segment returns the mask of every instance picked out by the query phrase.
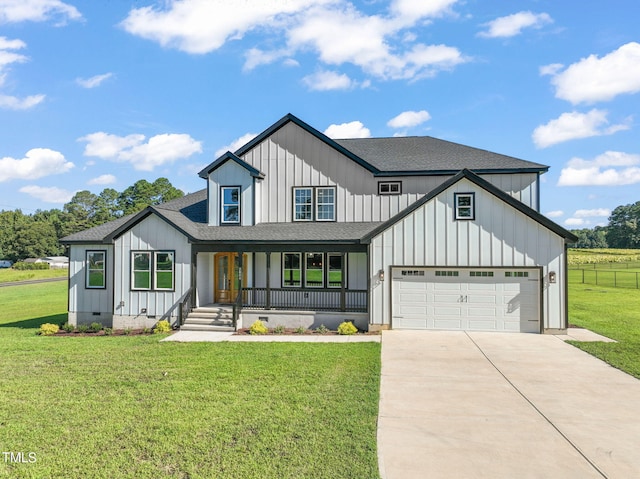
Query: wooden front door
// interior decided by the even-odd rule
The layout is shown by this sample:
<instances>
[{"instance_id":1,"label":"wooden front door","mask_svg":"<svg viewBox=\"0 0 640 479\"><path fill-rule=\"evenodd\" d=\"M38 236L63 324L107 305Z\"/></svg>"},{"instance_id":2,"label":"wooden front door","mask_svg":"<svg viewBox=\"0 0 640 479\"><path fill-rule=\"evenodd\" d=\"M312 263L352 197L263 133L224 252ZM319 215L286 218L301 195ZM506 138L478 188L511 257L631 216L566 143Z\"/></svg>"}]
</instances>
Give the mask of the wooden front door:
<instances>
[{"instance_id":1,"label":"wooden front door","mask_svg":"<svg viewBox=\"0 0 640 479\"><path fill-rule=\"evenodd\" d=\"M238 253L217 253L214 258L214 302L224 304L230 304L235 301L240 285L240 265ZM246 285L246 267L244 267L243 282ZM243 263L246 264L246 254L243 257Z\"/></svg>"}]
</instances>

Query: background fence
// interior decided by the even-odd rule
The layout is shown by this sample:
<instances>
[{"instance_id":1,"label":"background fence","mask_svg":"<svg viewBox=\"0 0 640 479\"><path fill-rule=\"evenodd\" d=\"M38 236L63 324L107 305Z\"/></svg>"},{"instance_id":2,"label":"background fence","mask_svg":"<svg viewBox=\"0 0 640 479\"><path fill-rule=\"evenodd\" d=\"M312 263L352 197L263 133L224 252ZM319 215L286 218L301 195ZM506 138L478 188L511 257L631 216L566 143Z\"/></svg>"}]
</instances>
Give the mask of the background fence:
<instances>
[{"instance_id":1,"label":"background fence","mask_svg":"<svg viewBox=\"0 0 640 479\"><path fill-rule=\"evenodd\" d=\"M628 271L631 269L640 269L640 264L636 263L630 263L625 267L626 264L616 263L614 264L605 264L573 266L569 267L568 276L569 282L611 287L618 288L625 288L640 289L640 271Z\"/></svg>"}]
</instances>

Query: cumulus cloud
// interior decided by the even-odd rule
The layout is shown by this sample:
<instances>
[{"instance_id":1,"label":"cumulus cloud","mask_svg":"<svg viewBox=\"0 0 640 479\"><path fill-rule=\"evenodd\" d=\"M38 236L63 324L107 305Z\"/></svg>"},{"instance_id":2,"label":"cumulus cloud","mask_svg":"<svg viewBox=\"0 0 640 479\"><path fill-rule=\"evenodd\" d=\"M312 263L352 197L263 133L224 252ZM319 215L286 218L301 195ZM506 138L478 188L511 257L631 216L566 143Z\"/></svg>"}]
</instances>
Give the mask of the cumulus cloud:
<instances>
[{"instance_id":1,"label":"cumulus cloud","mask_svg":"<svg viewBox=\"0 0 640 479\"><path fill-rule=\"evenodd\" d=\"M346 74L342 74L332 71L320 71L303 78L303 81L310 90L322 91L333 90L344 90L352 88L356 85Z\"/></svg>"},{"instance_id":2,"label":"cumulus cloud","mask_svg":"<svg viewBox=\"0 0 640 479\"><path fill-rule=\"evenodd\" d=\"M630 129L628 124L619 124L608 126L609 122L607 118L608 112L604 110L593 109L587 113L580 113L575 111L567 113L563 113L559 118L552 120L546 124L538 126L534 131L532 135L532 139L538 148L545 148L556 144L575 139L586 138L596 136L610 135L622 130Z\"/></svg>"},{"instance_id":3,"label":"cumulus cloud","mask_svg":"<svg viewBox=\"0 0 640 479\"><path fill-rule=\"evenodd\" d=\"M116 183L117 180L115 176L111 174L104 174L94 178L90 179L87 183L87 184L92 185L105 185L112 184Z\"/></svg>"},{"instance_id":4,"label":"cumulus cloud","mask_svg":"<svg viewBox=\"0 0 640 479\"><path fill-rule=\"evenodd\" d=\"M635 184L640 183L640 155L623 153L623 152L608 151L592 160L586 160L579 158L573 158L567 163L566 167L562 169L558 182L558 186L618 186Z\"/></svg>"},{"instance_id":5,"label":"cumulus cloud","mask_svg":"<svg viewBox=\"0 0 640 479\"><path fill-rule=\"evenodd\" d=\"M611 100L621 94L632 94L640 91L640 43L630 42L620 47L616 50L600 58L596 55L591 55L567 67L564 71L560 71L553 75L551 82L556 88L555 96L575 104L584 103L592 103Z\"/></svg>"},{"instance_id":6,"label":"cumulus cloud","mask_svg":"<svg viewBox=\"0 0 640 479\"><path fill-rule=\"evenodd\" d=\"M552 75L550 76L556 75L563 67L564 69L564 65L559 63L553 63L555 64L544 65L539 68L539 72L541 76L547 76Z\"/></svg>"},{"instance_id":7,"label":"cumulus cloud","mask_svg":"<svg viewBox=\"0 0 640 479\"><path fill-rule=\"evenodd\" d=\"M587 224L588 224L584 219L580 218L569 218L564 221L565 225L574 227L579 226L583 226Z\"/></svg>"},{"instance_id":8,"label":"cumulus cloud","mask_svg":"<svg viewBox=\"0 0 640 479\"><path fill-rule=\"evenodd\" d=\"M77 78L76 83L82 87L87 89L91 89L96 87L103 83L106 80L112 77L114 75L111 73L106 73L104 74L96 75L92 77L84 79L85 78Z\"/></svg>"},{"instance_id":9,"label":"cumulus cloud","mask_svg":"<svg viewBox=\"0 0 640 479\"><path fill-rule=\"evenodd\" d=\"M573 217L578 218L605 217L610 216L611 212L609 209L603 208L598 208L596 209L582 209L578 210L574 213Z\"/></svg>"},{"instance_id":10,"label":"cumulus cloud","mask_svg":"<svg viewBox=\"0 0 640 479\"><path fill-rule=\"evenodd\" d=\"M353 121L348 123L336 124L331 125L323 132L329 137L334 139L357 138L367 138L371 136L370 130L364 126L362 122L358 121Z\"/></svg>"},{"instance_id":11,"label":"cumulus cloud","mask_svg":"<svg viewBox=\"0 0 640 479\"><path fill-rule=\"evenodd\" d=\"M512 37L521 34L523 29L528 28L540 28L545 25L553 22L552 18L546 13L534 13L530 11L522 11L514 14L498 18L490 22L483 24L488 29L478 33L478 37L491 38L503 38Z\"/></svg>"},{"instance_id":12,"label":"cumulus cloud","mask_svg":"<svg viewBox=\"0 0 640 479\"><path fill-rule=\"evenodd\" d=\"M158 7L133 8L121 25L129 33L154 41L163 46L195 54L209 53L222 47L226 42L241 38L248 33L259 29L269 35L268 44L275 47L270 50L253 48L246 53L244 69L248 70L286 58L288 62L295 61L293 57L297 52L310 50L316 53L325 65L339 66L347 63L358 66L367 74L383 79L413 79L431 76L470 60L456 48L443 45L427 45L416 42L417 36L406 30L417 26L422 27L432 19L450 13L452 6L459 0L438 0L426 2L417 2L413 0L393 0L386 14L366 15L347 0L302 0L298 1L266 0L247 0L241 3L230 0L175 0Z\"/></svg>"},{"instance_id":13,"label":"cumulus cloud","mask_svg":"<svg viewBox=\"0 0 640 479\"><path fill-rule=\"evenodd\" d=\"M46 96L42 94L35 95L31 95L23 98L19 98L14 96L0 94L0 108L14 110L26 110L32 108L37 105L44 101Z\"/></svg>"},{"instance_id":14,"label":"cumulus cloud","mask_svg":"<svg viewBox=\"0 0 640 479\"><path fill-rule=\"evenodd\" d=\"M255 133L246 133L229 144L222 147L215 152L216 159L228 151L234 152L256 137L258 135Z\"/></svg>"},{"instance_id":15,"label":"cumulus cloud","mask_svg":"<svg viewBox=\"0 0 640 479\"><path fill-rule=\"evenodd\" d=\"M26 21L32 21L39 22L48 20L54 18L63 23L67 20L78 20L83 17L78 10L73 6L58 0L0 0L0 23L16 23Z\"/></svg>"},{"instance_id":16,"label":"cumulus cloud","mask_svg":"<svg viewBox=\"0 0 640 479\"><path fill-rule=\"evenodd\" d=\"M116 162L129 162L136 170L145 171L151 171L156 167L185 158L202 151L201 143L193 139L187 134L162 134L151 137L145 142L146 136L139 134L134 134L123 137L102 132L95 132L77 140L87 142L84 152L84 156L92 156Z\"/></svg>"},{"instance_id":17,"label":"cumulus cloud","mask_svg":"<svg viewBox=\"0 0 640 479\"><path fill-rule=\"evenodd\" d=\"M51 175L65 173L75 166L73 163L66 160L63 154L57 151L45 148L36 148L28 151L24 158L18 159L8 157L0 158L0 182L16 179L28 179L32 180Z\"/></svg>"},{"instance_id":18,"label":"cumulus cloud","mask_svg":"<svg viewBox=\"0 0 640 479\"><path fill-rule=\"evenodd\" d=\"M425 110L418 111L406 111L401 113L387 122L387 126L395 129L404 128L409 128L417 126L431 119L431 115Z\"/></svg>"},{"instance_id":19,"label":"cumulus cloud","mask_svg":"<svg viewBox=\"0 0 640 479\"><path fill-rule=\"evenodd\" d=\"M564 212L561 210L553 210L555 211L550 211L544 214L546 216L550 218L555 218L560 217L564 215Z\"/></svg>"},{"instance_id":20,"label":"cumulus cloud","mask_svg":"<svg viewBox=\"0 0 640 479\"><path fill-rule=\"evenodd\" d=\"M69 202L71 200L75 193L67 190L56 187L42 187L34 185L30 185L19 188L19 191L27 194L44 202L62 204Z\"/></svg>"}]
</instances>

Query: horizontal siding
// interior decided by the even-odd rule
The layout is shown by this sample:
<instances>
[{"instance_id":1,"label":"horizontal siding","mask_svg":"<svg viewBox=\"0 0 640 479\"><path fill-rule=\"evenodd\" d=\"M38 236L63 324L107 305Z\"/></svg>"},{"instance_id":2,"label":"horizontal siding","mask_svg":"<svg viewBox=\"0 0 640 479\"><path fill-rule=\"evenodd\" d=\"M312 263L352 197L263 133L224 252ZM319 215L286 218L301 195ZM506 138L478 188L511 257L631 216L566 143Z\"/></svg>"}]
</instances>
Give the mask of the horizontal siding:
<instances>
[{"instance_id":1,"label":"horizontal siding","mask_svg":"<svg viewBox=\"0 0 640 479\"><path fill-rule=\"evenodd\" d=\"M402 210L447 180L451 176L434 176L374 177L370 172L293 123L289 123L244 155L243 160L266 174L265 179L259 182L260 186L256 190L256 222L292 222L293 199L292 188L296 186L336 186L337 210L337 222L384 221ZM530 207L537 208L537 174L523 174L519 175L486 175L486 179ZM402 181L402 194L382 196L378 194L378 181Z\"/></svg>"},{"instance_id":2,"label":"horizontal siding","mask_svg":"<svg viewBox=\"0 0 640 479\"><path fill-rule=\"evenodd\" d=\"M543 267L545 278L549 271L557 272L557 283L546 286L544 292L544 306L545 328L561 328L564 323L564 280L563 276L564 252L564 239L469 181L463 179L422 206L402 220L382 232L371 241L371 271L376 272L383 270L389 276L390 265L460 267ZM375 314L371 322L379 324L390 324L390 289L378 281L373 283L372 298ZM454 221L454 192L475 192L476 219L472 221Z\"/></svg>"},{"instance_id":3,"label":"horizontal siding","mask_svg":"<svg viewBox=\"0 0 640 479\"><path fill-rule=\"evenodd\" d=\"M76 313L113 313L113 265L114 261L113 252L113 246L109 245L71 245L69 255L69 312ZM86 251L106 251L106 289L89 289L85 287L87 270L86 265Z\"/></svg>"}]
</instances>

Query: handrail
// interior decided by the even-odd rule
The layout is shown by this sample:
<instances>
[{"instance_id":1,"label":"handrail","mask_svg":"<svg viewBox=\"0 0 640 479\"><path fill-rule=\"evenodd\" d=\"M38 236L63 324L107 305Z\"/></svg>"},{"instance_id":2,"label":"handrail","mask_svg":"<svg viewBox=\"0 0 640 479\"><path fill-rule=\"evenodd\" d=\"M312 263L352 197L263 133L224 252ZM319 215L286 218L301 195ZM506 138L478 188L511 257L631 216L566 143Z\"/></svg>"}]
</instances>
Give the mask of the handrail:
<instances>
[{"instance_id":1,"label":"handrail","mask_svg":"<svg viewBox=\"0 0 640 479\"><path fill-rule=\"evenodd\" d=\"M233 304L233 311L232 315L233 323L233 328L237 331L237 323L240 313L242 309L243 302L242 300L243 296L243 292L242 288L239 288L238 293L235 300Z\"/></svg>"},{"instance_id":2,"label":"handrail","mask_svg":"<svg viewBox=\"0 0 640 479\"><path fill-rule=\"evenodd\" d=\"M187 291L183 297L183 301L179 302L179 319L178 317L179 326L183 325L187 315L191 311L192 307L192 297L193 289L191 286Z\"/></svg>"}]
</instances>

